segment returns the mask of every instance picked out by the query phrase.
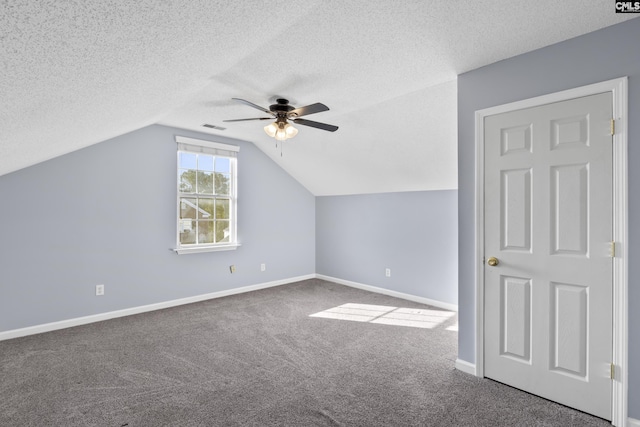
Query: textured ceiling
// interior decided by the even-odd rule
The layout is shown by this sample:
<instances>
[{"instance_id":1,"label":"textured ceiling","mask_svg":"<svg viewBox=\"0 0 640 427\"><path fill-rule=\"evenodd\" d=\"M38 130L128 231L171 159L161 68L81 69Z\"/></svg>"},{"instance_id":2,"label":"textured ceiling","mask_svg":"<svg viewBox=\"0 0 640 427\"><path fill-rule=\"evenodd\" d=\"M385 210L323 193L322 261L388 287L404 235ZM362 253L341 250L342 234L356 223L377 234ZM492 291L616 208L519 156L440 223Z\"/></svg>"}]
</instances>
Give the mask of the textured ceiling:
<instances>
[{"instance_id":1,"label":"textured ceiling","mask_svg":"<svg viewBox=\"0 0 640 427\"><path fill-rule=\"evenodd\" d=\"M353 1L309 0L267 1L155 0L119 1L99 0L13 0L0 2L0 170L1 175L155 123L251 141L316 195L343 194L456 188L456 76L463 72L635 17L616 13L611 0L513 0ZM285 143L282 155L262 129L266 122L222 123L224 119L262 117L259 111L230 100L236 96L266 107L278 97L286 97L297 107L321 101L332 109L307 118L340 126L335 134L299 125L299 136ZM203 123L225 126L226 130L208 132Z\"/></svg>"}]
</instances>

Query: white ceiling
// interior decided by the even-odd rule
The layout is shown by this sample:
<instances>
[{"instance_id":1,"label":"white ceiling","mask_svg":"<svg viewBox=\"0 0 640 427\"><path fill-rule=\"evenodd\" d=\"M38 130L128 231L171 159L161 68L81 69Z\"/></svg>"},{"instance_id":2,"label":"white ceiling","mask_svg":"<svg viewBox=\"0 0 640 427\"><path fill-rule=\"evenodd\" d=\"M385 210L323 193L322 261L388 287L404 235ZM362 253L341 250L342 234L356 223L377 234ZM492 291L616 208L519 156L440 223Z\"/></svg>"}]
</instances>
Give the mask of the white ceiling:
<instances>
[{"instance_id":1,"label":"white ceiling","mask_svg":"<svg viewBox=\"0 0 640 427\"><path fill-rule=\"evenodd\" d=\"M446 0L369 1L339 0L272 1L152 0L120 1L116 0L16 0L0 2L0 175L91 145L154 123L211 133L253 142L316 195L327 195L456 188L456 75L470 70L629 19L635 15L615 14L612 0ZM278 97L286 97L297 107L321 101L332 110L305 117L341 127L335 134L300 125L297 138L285 142L283 155L261 128L268 122L222 123L224 119L264 117L259 111L232 101L236 96L266 107ZM227 127L225 131L208 132L203 123Z\"/></svg>"}]
</instances>

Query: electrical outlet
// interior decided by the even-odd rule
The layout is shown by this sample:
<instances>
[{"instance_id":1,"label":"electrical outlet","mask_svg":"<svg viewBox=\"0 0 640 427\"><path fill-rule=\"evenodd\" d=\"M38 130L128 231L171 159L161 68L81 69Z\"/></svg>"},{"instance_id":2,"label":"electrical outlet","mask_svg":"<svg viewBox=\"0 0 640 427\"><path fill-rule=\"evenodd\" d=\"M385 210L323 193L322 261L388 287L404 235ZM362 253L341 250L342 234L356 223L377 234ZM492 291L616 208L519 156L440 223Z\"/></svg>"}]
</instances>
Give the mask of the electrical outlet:
<instances>
[{"instance_id":1,"label":"electrical outlet","mask_svg":"<svg viewBox=\"0 0 640 427\"><path fill-rule=\"evenodd\" d=\"M235 273L236 269L235 265L231 265L230 267L230 271L231 273Z\"/></svg>"},{"instance_id":2,"label":"electrical outlet","mask_svg":"<svg viewBox=\"0 0 640 427\"><path fill-rule=\"evenodd\" d=\"M390 268L386 268L385 271L385 276L387 277L391 277L391 270Z\"/></svg>"},{"instance_id":3,"label":"electrical outlet","mask_svg":"<svg viewBox=\"0 0 640 427\"><path fill-rule=\"evenodd\" d=\"M260 266L260 270L263 272L266 271L266 264L264 263L263 262Z\"/></svg>"},{"instance_id":4,"label":"electrical outlet","mask_svg":"<svg viewBox=\"0 0 640 427\"><path fill-rule=\"evenodd\" d=\"M96 296L100 296L104 295L105 291L104 284L99 284L95 286L95 292Z\"/></svg>"}]
</instances>

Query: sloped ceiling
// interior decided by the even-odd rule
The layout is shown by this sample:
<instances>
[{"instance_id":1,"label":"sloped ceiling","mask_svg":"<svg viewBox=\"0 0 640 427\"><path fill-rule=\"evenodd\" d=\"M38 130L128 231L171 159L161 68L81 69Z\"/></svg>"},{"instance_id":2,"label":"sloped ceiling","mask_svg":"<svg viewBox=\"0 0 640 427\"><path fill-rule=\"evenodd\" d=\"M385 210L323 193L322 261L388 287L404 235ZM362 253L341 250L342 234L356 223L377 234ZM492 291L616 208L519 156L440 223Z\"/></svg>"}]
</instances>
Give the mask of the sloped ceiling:
<instances>
[{"instance_id":1,"label":"sloped ceiling","mask_svg":"<svg viewBox=\"0 0 640 427\"><path fill-rule=\"evenodd\" d=\"M443 189L456 188L456 75L484 65L630 19L635 15L616 14L611 0L512 0L409 1L290 0L286 1L138 0L134 1L82 0L14 0L0 3L0 175L5 174L155 123L251 141L316 195ZM274 140L263 134L264 121L225 123L221 120L264 116L259 111L232 101L232 97L243 98L266 107L282 96L298 107L320 101L332 109L307 118L340 126L335 134L299 125L299 136L276 149ZM204 123L227 127L225 131L208 131Z\"/></svg>"}]
</instances>

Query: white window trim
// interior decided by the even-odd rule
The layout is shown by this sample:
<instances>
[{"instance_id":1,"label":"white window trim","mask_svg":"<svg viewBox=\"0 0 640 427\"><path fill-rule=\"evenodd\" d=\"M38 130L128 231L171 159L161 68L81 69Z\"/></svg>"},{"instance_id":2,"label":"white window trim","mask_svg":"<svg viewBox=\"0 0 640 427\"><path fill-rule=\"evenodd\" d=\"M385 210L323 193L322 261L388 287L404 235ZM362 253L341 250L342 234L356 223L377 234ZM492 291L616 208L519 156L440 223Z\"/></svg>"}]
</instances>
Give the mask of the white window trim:
<instances>
[{"instance_id":1,"label":"white window trim","mask_svg":"<svg viewBox=\"0 0 640 427\"><path fill-rule=\"evenodd\" d=\"M180 214L180 192L176 191L177 202L176 205L176 227L175 231L176 239L176 247L171 249L178 254L186 254L235 250L242 245L237 240L237 156L235 161L231 163L230 175L232 176L231 203L231 242L216 244L188 245L184 246L180 244L179 230ZM239 152L240 147L212 141L202 140L180 136L176 136L175 140L178 145L184 144L196 147L202 147L206 149L218 150L235 153ZM179 168L179 157L176 155L176 172ZM182 151L178 148L177 152Z\"/></svg>"},{"instance_id":2,"label":"white window trim","mask_svg":"<svg viewBox=\"0 0 640 427\"><path fill-rule=\"evenodd\" d=\"M172 249L175 253L182 255L182 254L201 253L208 252L227 251L235 250L242 245L239 242L234 244L216 245L202 245L190 247L179 247Z\"/></svg>"}]
</instances>

